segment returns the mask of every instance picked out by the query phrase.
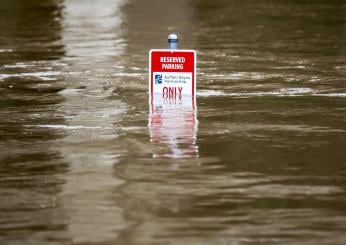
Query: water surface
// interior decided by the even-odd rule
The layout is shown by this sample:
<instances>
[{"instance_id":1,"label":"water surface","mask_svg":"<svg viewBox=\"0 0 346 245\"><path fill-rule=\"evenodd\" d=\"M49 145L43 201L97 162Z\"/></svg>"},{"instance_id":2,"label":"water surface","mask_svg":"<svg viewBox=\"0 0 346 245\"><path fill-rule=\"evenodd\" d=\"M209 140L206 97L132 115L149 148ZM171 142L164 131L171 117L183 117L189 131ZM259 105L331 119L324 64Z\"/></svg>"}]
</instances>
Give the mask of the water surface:
<instances>
[{"instance_id":1,"label":"water surface","mask_svg":"<svg viewBox=\"0 0 346 245\"><path fill-rule=\"evenodd\" d=\"M265 1L187 0L168 1L150 0L63 0L25 1L1 1L0 17L0 244L332 244L345 244L346 240L346 158L345 151L346 129L346 48L346 6L343 0L323 1ZM173 31L179 34L182 48L198 50L198 83L197 104L187 100L180 103L148 102L148 51L152 48L166 48L166 36Z\"/></svg>"}]
</instances>

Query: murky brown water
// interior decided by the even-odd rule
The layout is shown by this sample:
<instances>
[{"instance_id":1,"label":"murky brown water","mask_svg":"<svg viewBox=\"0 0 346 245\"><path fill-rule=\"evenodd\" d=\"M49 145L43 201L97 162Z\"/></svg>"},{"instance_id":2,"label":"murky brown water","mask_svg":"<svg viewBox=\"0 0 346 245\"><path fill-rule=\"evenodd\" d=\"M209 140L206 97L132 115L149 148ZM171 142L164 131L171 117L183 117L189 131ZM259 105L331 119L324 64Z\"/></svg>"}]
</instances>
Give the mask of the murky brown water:
<instances>
[{"instance_id":1,"label":"murky brown water","mask_svg":"<svg viewBox=\"0 0 346 245\"><path fill-rule=\"evenodd\" d=\"M162 1L158 0L45 0L39 1L1 0L0 9L0 244L267 244L346 244L346 45L346 4L343 0L287 1L265 0L261 1L197 0ZM152 48L165 48L167 34L177 32L181 39L181 47L198 50L198 88L197 107L193 107L190 100L182 105L162 104L159 111L151 110L148 101L148 51Z\"/></svg>"}]
</instances>

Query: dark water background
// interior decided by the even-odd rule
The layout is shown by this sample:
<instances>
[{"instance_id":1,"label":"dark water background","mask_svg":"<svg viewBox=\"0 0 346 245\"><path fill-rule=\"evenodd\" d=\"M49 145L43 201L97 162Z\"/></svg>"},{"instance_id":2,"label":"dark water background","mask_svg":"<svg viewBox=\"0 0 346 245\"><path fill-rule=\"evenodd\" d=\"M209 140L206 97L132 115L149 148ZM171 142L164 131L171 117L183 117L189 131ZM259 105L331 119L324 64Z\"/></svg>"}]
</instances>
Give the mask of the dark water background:
<instances>
[{"instance_id":1,"label":"dark water background","mask_svg":"<svg viewBox=\"0 0 346 245\"><path fill-rule=\"evenodd\" d=\"M0 0L0 244L279 244L346 244L346 238L346 35L346 3L342 0L251 0L245 1L231 0L177 0L173 1L147 0ZM166 48L166 36L172 32L179 33L182 48L196 49L198 53L198 86L197 109L168 109L159 115L149 112L147 63L149 48ZM162 120L161 124L155 123L158 115Z\"/></svg>"}]
</instances>

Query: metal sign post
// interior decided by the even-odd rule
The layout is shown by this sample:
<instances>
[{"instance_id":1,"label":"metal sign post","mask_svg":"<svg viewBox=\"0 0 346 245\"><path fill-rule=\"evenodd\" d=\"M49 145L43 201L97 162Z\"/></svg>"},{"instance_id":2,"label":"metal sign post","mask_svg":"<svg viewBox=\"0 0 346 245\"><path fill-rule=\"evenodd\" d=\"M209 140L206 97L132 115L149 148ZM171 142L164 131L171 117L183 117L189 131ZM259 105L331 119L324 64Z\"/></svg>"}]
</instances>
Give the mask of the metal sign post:
<instances>
[{"instance_id":1,"label":"metal sign post","mask_svg":"<svg viewBox=\"0 0 346 245\"><path fill-rule=\"evenodd\" d=\"M149 92L151 97L158 96L162 97L165 99L178 99L184 96L188 96L195 97L196 93L196 51L192 50L178 50L178 37L174 34L170 34L168 37L168 43L169 49L154 49L150 51L149 58Z\"/></svg>"}]
</instances>

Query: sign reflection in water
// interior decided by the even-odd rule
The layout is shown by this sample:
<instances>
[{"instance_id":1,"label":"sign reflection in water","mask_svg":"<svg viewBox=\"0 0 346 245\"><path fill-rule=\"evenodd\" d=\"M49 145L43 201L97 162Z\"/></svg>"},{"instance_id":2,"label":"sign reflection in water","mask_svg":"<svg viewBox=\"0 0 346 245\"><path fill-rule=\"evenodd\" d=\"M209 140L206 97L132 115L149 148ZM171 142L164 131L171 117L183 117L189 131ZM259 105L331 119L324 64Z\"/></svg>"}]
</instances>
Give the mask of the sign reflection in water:
<instances>
[{"instance_id":1,"label":"sign reflection in water","mask_svg":"<svg viewBox=\"0 0 346 245\"><path fill-rule=\"evenodd\" d=\"M196 100L192 97L188 96L184 96L177 98L165 98L161 95L155 95L149 99L150 112L149 115L149 127L151 143L153 144L153 158L194 158L199 156L198 146L196 143L198 126Z\"/></svg>"}]
</instances>

